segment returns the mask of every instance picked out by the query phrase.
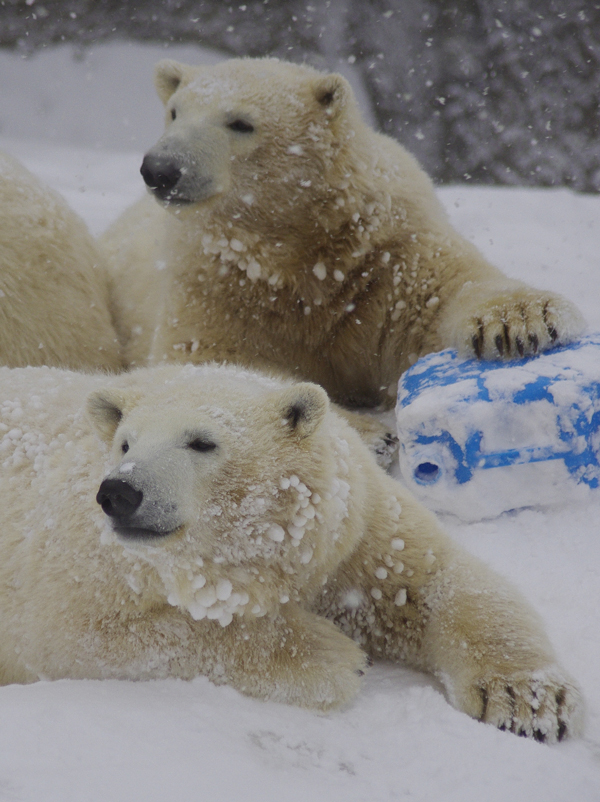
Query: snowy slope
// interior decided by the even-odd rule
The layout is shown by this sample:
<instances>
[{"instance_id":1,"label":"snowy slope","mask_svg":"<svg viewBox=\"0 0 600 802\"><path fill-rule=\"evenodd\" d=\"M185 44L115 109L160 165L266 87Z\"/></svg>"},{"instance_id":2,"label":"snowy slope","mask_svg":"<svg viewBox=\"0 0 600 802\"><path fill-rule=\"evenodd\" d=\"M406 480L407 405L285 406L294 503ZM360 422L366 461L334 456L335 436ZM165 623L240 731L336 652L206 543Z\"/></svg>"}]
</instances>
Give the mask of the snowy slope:
<instances>
[{"instance_id":1,"label":"snowy slope","mask_svg":"<svg viewBox=\"0 0 600 802\"><path fill-rule=\"evenodd\" d=\"M367 674L358 701L348 710L324 716L246 698L229 688L216 688L202 677L190 683L171 681L147 683L66 681L0 688L0 799L33 802L149 802L182 799L222 802L265 800L327 802L438 802L600 802L600 495L584 506L525 510L470 525L448 517L443 521L451 535L514 582L541 613L562 662L582 684L589 708L585 738L548 748L475 722L451 708L434 679L395 666L377 665ZM547 190L481 189L458 187L439 192L455 224L507 273L564 293L578 303L594 330L600 331L600 198ZM19 138L0 138L0 144L63 194L97 234L141 193L140 152L100 151Z\"/></svg>"}]
</instances>

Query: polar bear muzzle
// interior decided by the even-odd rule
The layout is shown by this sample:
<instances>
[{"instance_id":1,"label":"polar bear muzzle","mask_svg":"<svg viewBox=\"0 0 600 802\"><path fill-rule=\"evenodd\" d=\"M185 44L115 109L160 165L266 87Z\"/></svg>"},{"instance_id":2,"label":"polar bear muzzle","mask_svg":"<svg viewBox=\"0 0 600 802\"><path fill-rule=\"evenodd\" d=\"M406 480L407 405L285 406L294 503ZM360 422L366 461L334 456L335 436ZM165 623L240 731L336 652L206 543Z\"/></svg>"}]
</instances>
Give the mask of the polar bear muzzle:
<instances>
[{"instance_id":1,"label":"polar bear muzzle","mask_svg":"<svg viewBox=\"0 0 600 802\"><path fill-rule=\"evenodd\" d=\"M108 477L102 482L95 500L100 504L105 514L111 518L112 525L117 534L126 538L141 538L162 537L172 533L173 529L165 530L147 520L147 516L140 516L139 512L144 498L144 492L122 479Z\"/></svg>"},{"instance_id":2,"label":"polar bear muzzle","mask_svg":"<svg viewBox=\"0 0 600 802\"><path fill-rule=\"evenodd\" d=\"M161 147L147 153L144 157L140 171L147 186L158 200L164 203L181 206L206 200L221 191L224 185L223 181L215 180L215 175L219 175L219 164L209 164L209 160L203 152L198 155L185 151L169 151L168 147Z\"/></svg>"}]
</instances>

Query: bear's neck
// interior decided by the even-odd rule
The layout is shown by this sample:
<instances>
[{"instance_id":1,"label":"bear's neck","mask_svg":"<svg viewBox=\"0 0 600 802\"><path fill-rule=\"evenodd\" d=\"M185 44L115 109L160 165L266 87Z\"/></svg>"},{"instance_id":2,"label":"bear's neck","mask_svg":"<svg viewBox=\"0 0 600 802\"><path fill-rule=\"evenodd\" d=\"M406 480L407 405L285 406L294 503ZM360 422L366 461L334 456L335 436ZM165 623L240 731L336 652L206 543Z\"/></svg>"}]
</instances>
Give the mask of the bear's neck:
<instances>
[{"instance_id":1,"label":"bear's neck","mask_svg":"<svg viewBox=\"0 0 600 802\"><path fill-rule=\"evenodd\" d=\"M391 195L373 196L363 176L367 175L365 161L373 169L377 159L371 154L362 153L360 159L346 159L344 173L331 175L318 186L312 187L309 201L285 215L278 206L271 213L263 211L259 202L249 208L241 200L222 199L198 208L191 219L185 217L173 223L170 233L178 239L177 248L169 247L170 252L186 255L170 266L174 279L182 279L193 262L206 279L239 270L241 279L264 284L267 291L285 289L308 303L326 303L328 295L336 294L344 280L354 273L358 273L384 250L389 228L387 221L396 213Z\"/></svg>"}]
</instances>

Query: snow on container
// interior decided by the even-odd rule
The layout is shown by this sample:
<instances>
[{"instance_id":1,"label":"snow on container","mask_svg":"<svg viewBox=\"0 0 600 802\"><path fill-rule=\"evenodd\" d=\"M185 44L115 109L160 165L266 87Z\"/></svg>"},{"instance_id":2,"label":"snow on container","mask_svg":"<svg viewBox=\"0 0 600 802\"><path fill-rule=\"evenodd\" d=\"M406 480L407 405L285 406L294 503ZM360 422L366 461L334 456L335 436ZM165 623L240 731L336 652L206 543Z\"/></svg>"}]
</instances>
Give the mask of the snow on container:
<instances>
[{"instance_id":1,"label":"snow on container","mask_svg":"<svg viewBox=\"0 0 600 802\"><path fill-rule=\"evenodd\" d=\"M435 511L452 513L467 521L496 516L502 512L526 506L548 505L585 498L600 485L600 333L590 335L573 344L536 357L508 363L460 359L455 351L448 350L419 359L400 379L396 414L400 447L400 473L403 481L423 503Z\"/></svg>"}]
</instances>

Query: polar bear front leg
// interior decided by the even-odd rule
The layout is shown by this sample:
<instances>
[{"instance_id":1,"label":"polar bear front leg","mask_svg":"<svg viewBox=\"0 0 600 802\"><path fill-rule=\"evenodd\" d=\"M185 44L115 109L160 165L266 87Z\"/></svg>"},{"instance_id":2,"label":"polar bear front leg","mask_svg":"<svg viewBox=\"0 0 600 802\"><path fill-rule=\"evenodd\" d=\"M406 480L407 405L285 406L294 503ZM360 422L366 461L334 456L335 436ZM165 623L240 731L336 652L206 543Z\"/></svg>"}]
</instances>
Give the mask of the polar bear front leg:
<instances>
[{"instance_id":1,"label":"polar bear front leg","mask_svg":"<svg viewBox=\"0 0 600 802\"><path fill-rule=\"evenodd\" d=\"M437 675L444 685L452 705L475 718L522 735L550 742L581 732L583 704L577 685L558 664L539 618L517 591L483 564L463 551L441 529L435 517L394 481L384 476L383 481L370 487L369 496L372 514L359 547L331 578L314 608L334 621L341 630L361 644L372 657L404 662Z\"/></svg>"},{"instance_id":2,"label":"polar bear front leg","mask_svg":"<svg viewBox=\"0 0 600 802\"><path fill-rule=\"evenodd\" d=\"M441 566L439 574L421 591L430 609L420 653L428 668L443 681L452 704L473 717L506 730L541 741L552 742L580 733L583 725L583 701L577 685L557 662L540 620L516 591L483 565L465 555L460 555L447 566Z\"/></svg>"},{"instance_id":3,"label":"polar bear front leg","mask_svg":"<svg viewBox=\"0 0 600 802\"><path fill-rule=\"evenodd\" d=\"M559 345L566 345L580 335L584 327L583 318L575 306L562 296L549 292L536 290L522 283L506 279L502 281L467 281L448 304L440 320L439 334L442 347L455 347L463 357L475 357L490 360L515 359L540 353Z\"/></svg>"},{"instance_id":4,"label":"polar bear front leg","mask_svg":"<svg viewBox=\"0 0 600 802\"><path fill-rule=\"evenodd\" d=\"M70 637L65 645L54 637L47 652L55 651L42 665L33 664L29 671L51 679L80 678L151 680L171 677L189 680L204 675L218 685L227 684L250 696L322 711L340 707L351 702L358 692L361 678L367 667L368 658L358 645L344 635L329 621L288 602L277 613L259 618L235 617L223 628L218 621L205 619L196 621L186 612L174 607L164 607L132 617L116 617L83 625L79 638Z\"/></svg>"}]
</instances>

